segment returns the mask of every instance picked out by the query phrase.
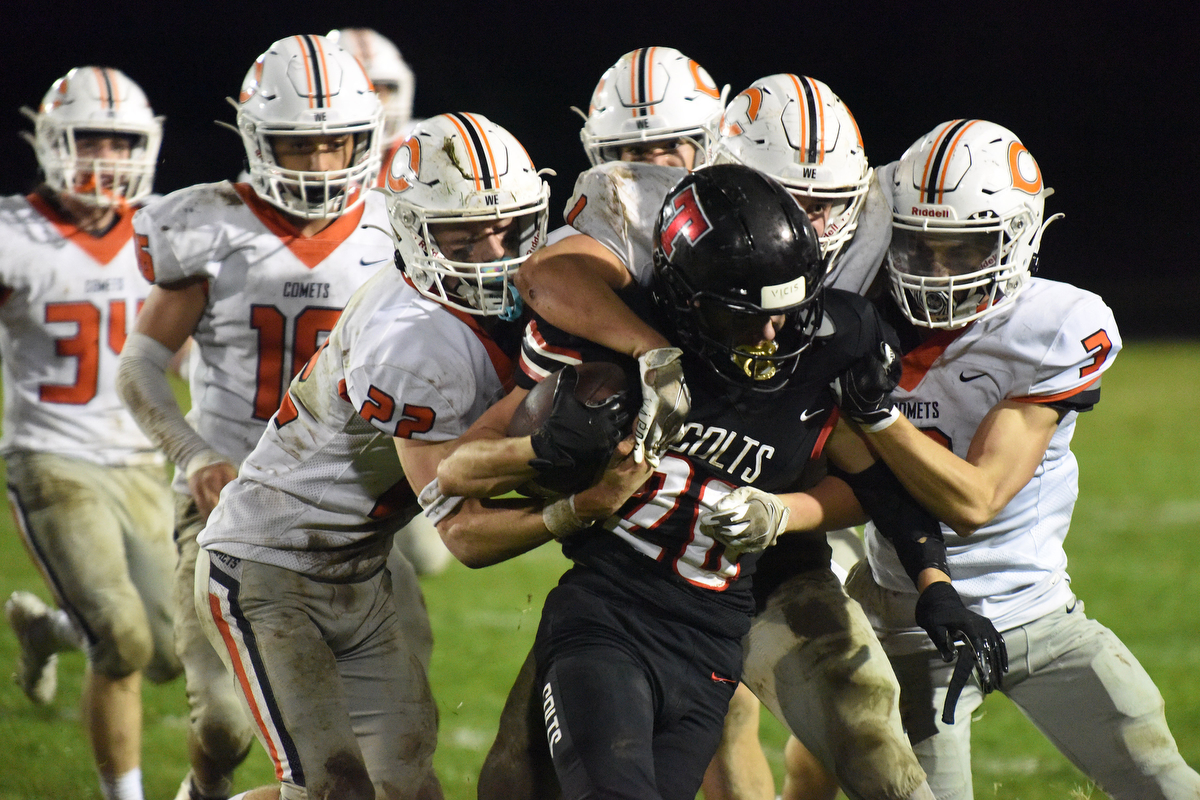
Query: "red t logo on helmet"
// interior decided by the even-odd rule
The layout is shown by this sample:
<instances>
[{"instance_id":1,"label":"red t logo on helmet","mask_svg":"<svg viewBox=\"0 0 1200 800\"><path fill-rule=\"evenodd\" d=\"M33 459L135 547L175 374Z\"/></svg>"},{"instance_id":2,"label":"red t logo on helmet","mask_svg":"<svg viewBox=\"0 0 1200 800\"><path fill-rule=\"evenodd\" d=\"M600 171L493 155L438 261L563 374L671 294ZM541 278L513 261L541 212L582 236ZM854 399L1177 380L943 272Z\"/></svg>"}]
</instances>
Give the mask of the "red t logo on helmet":
<instances>
[{"instance_id":1,"label":"red t logo on helmet","mask_svg":"<svg viewBox=\"0 0 1200 800\"><path fill-rule=\"evenodd\" d=\"M661 229L660 242L663 252L668 258L672 256L675 240L682 235L692 246L711 230L711 225L696 196L694 186L689 186L670 200L668 207L675 208L675 213Z\"/></svg>"}]
</instances>

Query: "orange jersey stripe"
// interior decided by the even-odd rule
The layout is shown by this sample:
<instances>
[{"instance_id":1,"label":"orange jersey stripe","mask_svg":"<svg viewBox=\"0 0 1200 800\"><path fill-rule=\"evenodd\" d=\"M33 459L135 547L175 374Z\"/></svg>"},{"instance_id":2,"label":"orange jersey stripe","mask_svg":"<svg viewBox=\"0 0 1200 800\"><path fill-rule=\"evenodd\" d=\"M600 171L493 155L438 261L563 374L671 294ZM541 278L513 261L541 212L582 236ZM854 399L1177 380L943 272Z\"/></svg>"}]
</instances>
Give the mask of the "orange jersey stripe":
<instances>
[{"instance_id":1,"label":"orange jersey stripe","mask_svg":"<svg viewBox=\"0 0 1200 800\"><path fill-rule=\"evenodd\" d=\"M1100 375L1085 384L1076 388L1052 395L1038 395L1007 398L1015 402L1034 404L1043 404L1056 402L1061 400L1078 394L1088 389L1100 380Z\"/></svg>"},{"instance_id":2,"label":"orange jersey stripe","mask_svg":"<svg viewBox=\"0 0 1200 800\"><path fill-rule=\"evenodd\" d=\"M964 327L956 330L940 330L936 332L918 346L902 357L902 375L898 388L911 392L919 385L935 361L943 354L947 347L968 328Z\"/></svg>"}]
</instances>

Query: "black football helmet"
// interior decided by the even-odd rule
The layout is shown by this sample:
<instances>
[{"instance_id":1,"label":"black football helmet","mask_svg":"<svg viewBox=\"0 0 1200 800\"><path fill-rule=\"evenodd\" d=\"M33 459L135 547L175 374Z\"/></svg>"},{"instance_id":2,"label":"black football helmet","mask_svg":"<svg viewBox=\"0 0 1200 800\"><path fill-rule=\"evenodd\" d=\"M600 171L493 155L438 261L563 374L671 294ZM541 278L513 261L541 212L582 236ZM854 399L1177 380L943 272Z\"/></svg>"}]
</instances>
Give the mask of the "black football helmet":
<instances>
[{"instance_id":1,"label":"black football helmet","mask_svg":"<svg viewBox=\"0 0 1200 800\"><path fill-rule=\"evenodd\" d=\"M653 297L673 325L679 346L703 358L717 374L738 386L764 392L777 391L786 385L804 352L812 342L822 314L822 283L825 273L817 237L805 213L788 191L764 174L739 164L722 164L691 172L669 191L655 225ZM763 335L769 319L773 324L774 338Z\"/></svg>"}]
</instances>

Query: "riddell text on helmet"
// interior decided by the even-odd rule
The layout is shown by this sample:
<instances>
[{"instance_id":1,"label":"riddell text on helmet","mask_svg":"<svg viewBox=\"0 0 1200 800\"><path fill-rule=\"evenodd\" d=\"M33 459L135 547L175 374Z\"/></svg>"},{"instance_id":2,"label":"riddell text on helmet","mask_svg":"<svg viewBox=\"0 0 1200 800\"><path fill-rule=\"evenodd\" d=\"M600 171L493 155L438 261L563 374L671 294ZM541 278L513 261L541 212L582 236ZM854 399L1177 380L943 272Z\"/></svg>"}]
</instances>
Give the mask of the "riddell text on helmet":
<instances>
[{"instance_id":1,"label":"riddell text on helmet","mask_svg":"<svg viewBox=\"0 0 1200 800\"><path fill-rule=\"evenodd\" d=\"M950 210L946 208L932 208L928 207L912 206L911 213L914 216L918 216L936 218L949 218L951 214Z\"/></svg>"}]
</instances>

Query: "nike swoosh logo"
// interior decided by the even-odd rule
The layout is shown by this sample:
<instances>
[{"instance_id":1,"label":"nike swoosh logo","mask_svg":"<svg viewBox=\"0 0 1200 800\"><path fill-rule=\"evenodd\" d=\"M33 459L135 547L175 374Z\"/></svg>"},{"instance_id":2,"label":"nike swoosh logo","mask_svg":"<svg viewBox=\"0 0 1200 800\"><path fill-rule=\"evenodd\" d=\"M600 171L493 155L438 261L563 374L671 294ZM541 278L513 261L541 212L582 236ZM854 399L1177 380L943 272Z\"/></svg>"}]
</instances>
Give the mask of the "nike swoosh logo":
<instances>
[{"instance_id":1,"label":"nike swoosh logo","mask_svg":"<svg viewBox=\"0 0 1200 800\"><path fill-rule=\"evenodd\" d=\"M716 682L721 682L733 684L737 684L737 681L730 679L721 677L716 675L715 670L711 674L712 680Z\"/></svg>"},{"instance_id":2,"label":"nike swoosh logo","mask_svg":"<svg viewBox=\"0 0 1200 800\"><path fill-rule=\"evenodd\" d=\"M824 407L815 411L806 410L800 414L800 422L806 422L816 416L824 412L825 411Z\"/></svg>"},{"instance_id":3,"label":"nike swoosh logo","mask_svg":"<svg viewBox=\"0 0 1200 800\"><path fill-rule=\"evenodd\" d=\"M969 376L964 372L960 372L959 378L961 382L970 382L975 380L986 376L986 373L980 373L973 375Z\"/></svg>"},{"instance_id":4,"label":"nike swoosh logo","mask_svg":"<svg viewBox=\"0 0 1200 800\"><path fill-rule=\"evenodd\" d=\"M387 258L380 259L372 261L368 261L364 258L360 258L360 264L363 266L369 266L377 264L382 263L388 260Z\"/></svg>"}]
</instances>

